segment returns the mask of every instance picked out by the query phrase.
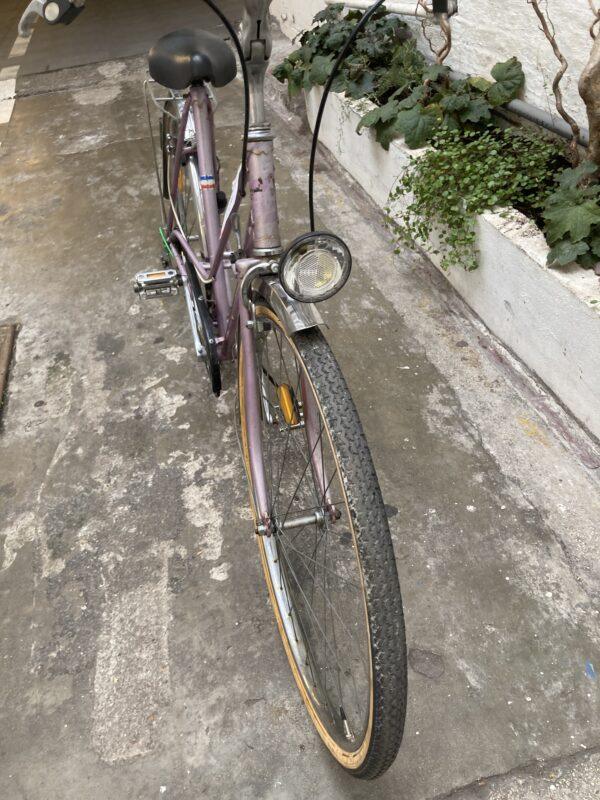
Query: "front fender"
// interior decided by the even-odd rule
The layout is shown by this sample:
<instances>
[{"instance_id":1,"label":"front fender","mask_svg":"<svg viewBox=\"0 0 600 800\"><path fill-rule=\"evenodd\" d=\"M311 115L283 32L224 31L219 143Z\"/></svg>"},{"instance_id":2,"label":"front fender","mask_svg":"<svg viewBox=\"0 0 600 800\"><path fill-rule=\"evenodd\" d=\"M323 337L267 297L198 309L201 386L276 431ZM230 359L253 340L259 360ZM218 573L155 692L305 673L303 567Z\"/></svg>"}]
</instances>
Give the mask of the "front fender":
<instances>
[{"instance_id":1,"label":"front fender","mask_svg":"<svg viewBox=\"0 0 600 800\"><path fill-rule=\"evenodd\" d=\"M284 326L286 333L291 334L304 330L317 327L324 324L321 316L314 304L310 303L302 303L289 296L282 286L276 276L258 276L252 283L252 290L261 296L269 304Z\"/></svg>"}]
</instances>

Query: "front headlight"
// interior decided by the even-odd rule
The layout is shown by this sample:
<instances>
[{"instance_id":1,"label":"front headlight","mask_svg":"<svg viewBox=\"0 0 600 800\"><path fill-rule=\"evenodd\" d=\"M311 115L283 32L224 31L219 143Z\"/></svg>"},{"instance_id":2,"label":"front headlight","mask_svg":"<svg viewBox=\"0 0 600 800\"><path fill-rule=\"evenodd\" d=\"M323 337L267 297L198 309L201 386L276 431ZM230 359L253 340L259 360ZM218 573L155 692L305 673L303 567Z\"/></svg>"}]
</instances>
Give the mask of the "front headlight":
<instances>
[{"instance_id":1,"label":"front headlight","mask_svg":"<svg viewBox=\"0 0 600 800\"><path fill-rule=\"evenodd\" d=\"M345 243L338 237L333 234L322 232L315 232L302 235L295 240L281 257L279 275L282 286L290 296L302 302L320 302L330 297L341 289L349 277L351 266L351 254Z\"/></svg>"}]
</instances>

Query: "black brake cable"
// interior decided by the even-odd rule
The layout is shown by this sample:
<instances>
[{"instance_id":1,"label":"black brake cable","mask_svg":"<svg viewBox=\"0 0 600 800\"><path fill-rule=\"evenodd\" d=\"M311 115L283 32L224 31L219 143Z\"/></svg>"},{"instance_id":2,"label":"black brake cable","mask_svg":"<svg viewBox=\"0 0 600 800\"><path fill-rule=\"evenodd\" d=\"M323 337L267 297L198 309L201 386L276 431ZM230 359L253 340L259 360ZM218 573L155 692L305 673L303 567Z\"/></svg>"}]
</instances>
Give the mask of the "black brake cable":
<instances>
[{"instance_id":1,"label":"black brake cable","mask_svg":"<svg viewBox=\"0 0 600 800\"><path fill-rule=\"evenodd\" d=\"M239 58L242 72L244 88L244 127L242 147L242 156L239 186L238 190L243 198L245 195L246 176L247 166L247 150L249 130L249 83L247 67L242 47L236 32L233 26L228 19L212 0L203 0L220 19L226 28L233 42Z\"/></svg>"},{"instance_id":2,"label":"black brake cable","mask_svg":"<svg viewBox=\"0 0 600 800\"><path fill-rule=\"evenodd\" d=\"M314 126L309 165L309 208L310 230L315 232L314 203L314 170L316 153L320 128L326 102L331 87L341 64L348 54L357 36L377 9L383 4L386 0L377 0L372 6L367 9L347 39L334 64L325 86L318 110Z\"/></svg>"}]
</instances>

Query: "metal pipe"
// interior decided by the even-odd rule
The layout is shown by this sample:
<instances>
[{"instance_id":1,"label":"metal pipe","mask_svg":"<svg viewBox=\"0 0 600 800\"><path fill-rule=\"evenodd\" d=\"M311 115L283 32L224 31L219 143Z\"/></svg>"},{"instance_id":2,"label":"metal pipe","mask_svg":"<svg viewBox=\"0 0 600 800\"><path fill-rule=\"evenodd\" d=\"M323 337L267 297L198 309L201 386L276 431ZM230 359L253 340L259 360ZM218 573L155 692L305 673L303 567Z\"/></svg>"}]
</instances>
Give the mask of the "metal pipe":
<instances>
[{"instance_id":1,"label":"metal pipe","mask_svg":"<svg viewBox=\"0 0 600 800\"><path fill-rule=\"evenodd\" d=\"M557 117L522 100L516 99L508 103L504 106L496 108L495 111L504 117L510 119L510 115L515 115L527 120L545 129L550 131L563 138L569 140L573 139L573 133L569 125L562 118ZM579 144L587 148L589 145L589 130L585 127L580 127L580 134L578 138Z\"/></svg>"},{"instance_id":2,"label":"metal pipe","mask_svg":"<svg viewBox=\"0 0 600 800\"><path fill-rule=\"evenodd\" d=\"M386 2L385 7L389 13L408 16L421 17L433 16L433 12L419 4L416 2ZM348 0L343 3L345 7L355 9L366 10L373 5L372 0ZM454 0L449 0L448 7L448 17L458 12L458 3ZM325 0L327 5L331 5L336 4L337 0Z\"/></svg>"},{"instance_id":3,"label":"metal pipe","mask_svg":"<svg viewBox=\"0 0 600 800\"><path fill-rule=\"evenodd\" d=\"M563 138L570 140L573 135L571 128L562 118L553 115L523 100L515 99L500 107L496 107L494 111L509 120L511 114L521 117ZM583 126L580 130L579 143L586 148L589 144L589 130ZM451 80L465 80L470 76L452 69L449 75Z\"/></svg>"}]
</instances>

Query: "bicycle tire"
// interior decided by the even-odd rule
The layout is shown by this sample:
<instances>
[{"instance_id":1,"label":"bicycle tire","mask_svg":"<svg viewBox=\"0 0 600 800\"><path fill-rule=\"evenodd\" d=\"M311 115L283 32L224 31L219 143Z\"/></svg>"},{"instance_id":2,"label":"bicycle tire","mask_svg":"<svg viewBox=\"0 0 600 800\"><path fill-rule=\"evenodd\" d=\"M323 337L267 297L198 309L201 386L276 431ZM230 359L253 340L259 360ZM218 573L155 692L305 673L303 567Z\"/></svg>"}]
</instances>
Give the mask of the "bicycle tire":
<instances>
[{"instance_id":1,"label":"bicycle tire","mask_svg":"<svg viewBox=\"0 0 600 800\"><path fill-rule=\"evenodd\" d=\"M318 709L307 687L295 654L292 639L298 631L286 632L284 613L292 614L292 609L283 608L274 584L273 567L267 563L267 547L273 548L265 536L257 536L263 569L279 630L296 683L317 732L336 761L355 777L370 779L378 777L392 765L401 743L405 719L407 691L407 661L402 602L393 548L381 492L366 439L358 415L339 365L320 330L312 329L291 335L286 334L283 323L269 307L259 302L256 306L256 320L267 320L278 328L298 355L299 361L316 399L339 467L352 526L355 554L362 578L362 592L368 630L368 646L370 658L369 723L359 746L346 750L324 724L322 710ZM242 449L249 479L251 506L255 512L247 441L244 403L243 356L241 352L238 368ZM304 635L303 626L299 624L300 636Z\"/></svg>"}]
</instances>

